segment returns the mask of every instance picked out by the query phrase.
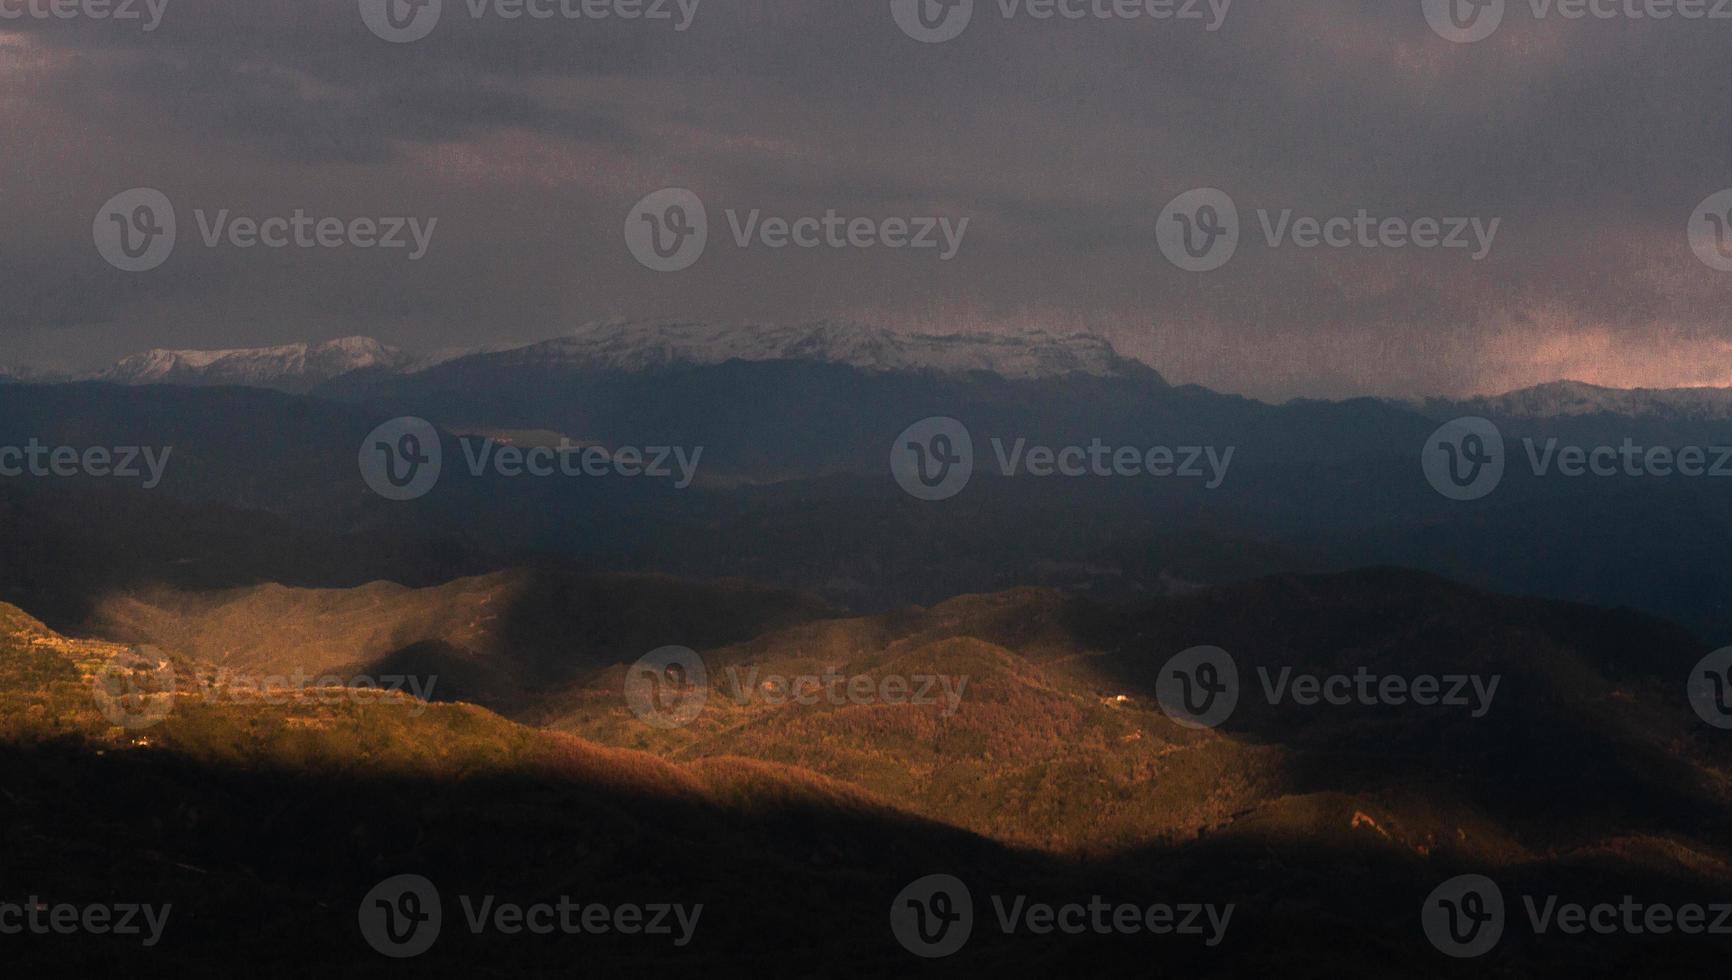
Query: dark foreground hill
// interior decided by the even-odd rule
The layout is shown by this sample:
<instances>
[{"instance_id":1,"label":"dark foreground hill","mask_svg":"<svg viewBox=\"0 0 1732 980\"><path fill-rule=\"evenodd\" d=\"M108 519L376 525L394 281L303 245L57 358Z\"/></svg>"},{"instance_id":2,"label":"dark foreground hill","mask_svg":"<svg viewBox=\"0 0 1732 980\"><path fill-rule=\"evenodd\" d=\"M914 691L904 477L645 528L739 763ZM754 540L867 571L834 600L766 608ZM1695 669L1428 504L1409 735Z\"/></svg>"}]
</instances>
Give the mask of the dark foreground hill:
<instances>
[{"instance_id":1,"label":"dark foreground hill","mask_svg":"<svg viewBox=\"0 0 1732 980\"><path fill-rule=\"evenodd\" d=\"M1225 832L1356 830L1419 852L1459 852L1483 861L1617 846L1626 835L1654 835L1691 860L1732 861L1719 842L1730 838L1727 749L1684 697L1691 669L1706 651L1687 631L1639 614L1496 596L1418 573L1376 569L1324 577L1282 576L1134 603L1104 603L1034 588L970 597L878 617L847 617L804 596L740 584L518 570L414 590L381 582L350 590L292 589L271 585L198 594L166 590L106 596L85 628L110 639L149 643L244 675L402 675L437 680L428 697L481 704L523 722L677 760L748 757L826 774L929 817L1012 843L1064 852L1098 853ZM1224 648L1238 666L1238 707L1214 731L1178 725L1158 703L1161 672L1174 654L1200 645ZM623 695L630 663L669 645L698 651L708 672L704 710L675 727L647 725ZM1300 705L1289 690L1296 679L1357 676L1348 704ZM1432 678L1447 705L1376 704L1383 683Z\"/></svg>"},{"instance_id":2,"label":"dark foreground hill","mask_svg":"<svg viewBox=\"0 0 1732 980\"><path fill-rule=\"evenodd\" d=\"M62 964L69 950L107 965L248 963L285 976L304 964L345 975L389 969L357 928L356 903L384 877L419 872L454 894L490 894L525 902L569 894L607 901L707 901L710 931L682 950L612 938L450 934L411 965L421 975L539 975L580 961L593 971L696 969L722 976L785 972L825 976L1040 975L1078 968L1109 976L1225 977L1285 973L1355 977L1703 975L1724 958L1727 936L1524 935L1520 894L1574 901L1721 902L1732 894L1728 744L1690 712L1683 680L1702 651L1687 633L1643 616L1490 595L1421 575L1376 569L1344 576L1275 578L1145 604L1109 605L1028 589L874 618L841 618L796 596L757 593L733 628L766 630L741 641L717 631L694 640L711 672L707 703L684 728L646 725L622 694L629 662L666 637L646 621L659 606L626 599L634 589L702 605L727 592L654 580L592 582L565 595L615 595L600 631L585 633L598 605L573 604L569 621L571 682L531 704L501 702L519 721L467 704L202 694L211 665L166 645L158 652L184 681L168 719L144 732L113 728L92 704L90 676L121 648L59 638L15 612L5 633L6 882L28 894L174 900L186 927L154 955L86 941L31 940L26 964ZM201 654L217 648L224 617L267 606L296 629L278 646L249 618L247 670L266 671L314 640L324 616L362 602L424 614L487 580L422 591L372 586L347 596L267 588L210 600L202 617L192 596L154 599ZM1234 903L1235 919L1219 947L1179 937L999 934L989 897L1088 902L1096 894L1143 903ZM1259 692L1258 668L1317 673L1498 674L1501 686L1485 714L1463 707L1268 705ZM1457 963L1430 946L1417 913L1439 882L1469 871L1495 877L1512 903L1510 936L1484 959ZM913 879L951 873L972 885L977 934L956 956L926 964L896 944L887 921L892 898ZM1161 671L1172 653L1205 642L1233 651L1243 682L1239 709L1215 730L1181 728L1155 702ZM778 696L771 677L868 677L864 702L803 703ZM957 702L874 701L886 678L968 677ZM465 638L509 662L509 619L469 633L439 631L472 622L458 614L425 622L456 649ZM555 603L538 606L537 628L559 630ZM551 639L528 657L545 668Z\"/></svg>"}]
</instances>

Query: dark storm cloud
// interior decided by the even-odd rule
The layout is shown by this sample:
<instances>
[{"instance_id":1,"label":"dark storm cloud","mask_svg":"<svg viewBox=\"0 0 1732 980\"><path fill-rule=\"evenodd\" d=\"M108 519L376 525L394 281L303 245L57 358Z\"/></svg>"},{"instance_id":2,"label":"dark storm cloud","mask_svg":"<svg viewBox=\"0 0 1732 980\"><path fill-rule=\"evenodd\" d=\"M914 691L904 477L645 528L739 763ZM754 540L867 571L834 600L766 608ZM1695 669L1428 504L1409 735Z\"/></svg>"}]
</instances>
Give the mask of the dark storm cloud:
<instances>
[{"instance_id":1,"label":"dark storm cloud","mask_svg":"<svg viewBox=\"0 0 1732 980\"><path fill-rule=\"evenodd\" d=\"M1693 206L1732 182L1732 94L1719 82L1732 58L1732 21L1536 21L1519 0L1492 39L1461 46L1432 33L1416 0L1235 0L1219 32L1189 22L1002 20L996 0L981 0L967 33L948 44L916 44L877 0L703 1L688 32L646 22L472 20L457 0L425 41L388 45L364 28L353 0L171 0L162 27L148 34L113 24L0 22L1 122L20 136L0 149L11 220L0 232L0 269L31 283L0 298L0 328L29 357L67 361L158 345L240 345L367 331L416 349L539 337L603 315L789 320L848 316L924 329L1096 328L1178 378L1271 396L1496 388L1575 373L1614 383L1732 382L1732 332L1722 322L1729 280L1694 260L1684 233ZM113 192L157 185L181 206L269 215L301 206L337 215L432 214L441 220L436 250L413 268L375 255L247 253L184 247L156 274L111 276L88 242L91 215ZM786 215L968 215L967 247L949 264L884 252L737 250L728 239L728 208ZM1349 217L1362 208L1378 217L1473 216L1501 219L1495 250L1481 263L1447 251L1264 248L1257 210ZM711 208L712 247L695 269L665 276L638 267L620 242L625 213L638 197L665 186L692 187ZM1203 276L1175 269L1155 247L1154 219L1173 196L1205 185L1229 191L1243 213L1245 241L1228 267Z\"/></svg>"}]
</instances>

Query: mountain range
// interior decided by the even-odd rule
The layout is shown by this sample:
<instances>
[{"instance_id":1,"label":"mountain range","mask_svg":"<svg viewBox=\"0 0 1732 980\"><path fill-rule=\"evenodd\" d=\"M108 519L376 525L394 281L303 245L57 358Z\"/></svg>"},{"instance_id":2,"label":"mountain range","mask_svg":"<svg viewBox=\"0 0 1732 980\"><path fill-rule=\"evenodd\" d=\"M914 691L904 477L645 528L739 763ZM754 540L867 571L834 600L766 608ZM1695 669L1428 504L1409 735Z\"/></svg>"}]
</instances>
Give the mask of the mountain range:
<instances>
[{"instance_id":1,"label":"mountain range","mask_svg":"<svg viewBox=\"0 0 1732 980\"><path fill-rule=\"evenodd\" d=\"M1616 389L1575 381L1556 381L1496 396L1454 400L1431 399L1415 403L1429 414L1450 416L1475 415L1491 418L1527 419L1544 418L1576 418L1600 415L1685 421L1725 421L1732 418L1732 388Z\"/></svg>"},{"instance_id":2,"label":"mountain range","mask_svg":"<svg viewBox=\"0 0 1732 980\"><path fill-rule=\"evenodd\" d=\"M1327 571L1382 564L1420 568L1500 591L1648 610L1713 637L1732 636L1732 528L1719 479L1569 479L1526 472L1524 440L1656 446L1728 445L1724 423L1711 418L1596 414L1498 418L1516 464L1485 500L1453 502L1429 486L1419 462L1428 437L1453 408L1371 399L1274 405L1128 373L1009 379L989 372L879 371L817 361L739 360L628 371L516 351L462 356L409 374L366 368L323 383L304 395L243 387L88 383L0 386L0 447L37 438L70 445L175 446L173 463L160 491L139 491L116 481L0 481L0 544L21 561L0 565L0 600L17 595L58 624L77 621L92 581L152 578L206 589L266 578L287 584L348 586L383 577L410 585L552 557L611 570L743 579L812 591L842 607L870 612L1025 584L1100 596L1142 596L1276 572ZM516 479L467 469L488 440L558 442L607 447L704 447L693 486L643 479ZM1003 476L997 455L1025 446L1086 445L1097 438L1105 445L1233 448L1233 464L1219 488L1179 479L1044 479ZM439 427L447 474L427 498L395 505L368 491L356 468L356 446L383 421L412 414ZM975 437L975 477L954 501L920 502L899 489L887 466L890 445L913 422L938 415L962 420Z\"/></svg>"},{"instance_id":3,"label":"mountain range","mask_svg":"<svg viewBox=\"0 0 1732 980\"><path fill-rule=\"evenodd\" d=\"M146 896L174 903L182 926L155 964L211 974L267 949L300 947L326 976L371 976L356 905L387 876L420 873L463 895L705 900L705 975L906 975L911 959L884 927L893 897L920 875L954 873L987 894L1237 902L1234 941L1225 948L979 933L948 966L963 975L1160 975L1236 978L1327 960L1331 977L1461 976L1424 944L1416 910L1438 882L1472 871L1528 893L1722 900L1732 881L1732 758L1684 697L1690 666L1732 634L1732 519L1716 481L1547 479L1512 468L1495 495L1457 502L1429 487L1418 457L1440 418L1489 413L1511 437L1727 441L1709 402L1566 385L1480 402L1262 402L1168 382L1095 338L880 338L828 326L731 334L703 326L608 324L540 345L414 360L369 341L144 357L104 380L0 385L0 444L173 448L161 485L92 476L0 478L0 866L21 894ZM1495 675L1502 687L1487 714L1264 701L1264 675L1286 668L1307 675ZM1227 480L1036 478L995 472L997 453L1020 440L1037 445L1210 446L1235 450ZM576 961L603 972L670 972L681 960L613 936L512 944L449 929L421 971L431 976L532 975ZM1717 949L1594 935L1576 944L1511 937L1488 964L1498 976L1704 975ZM703 446L702 476L690 484L611 476L534 479L466 464L485 445L546 444L560 436L590 447ZM964 421L976 440L974 481L952 500L916 500L885 465L899 431L938 414ZM412 413L432 422L445 473L425 497L392 501L369 489L356 457L381 422ZM1158 703L1167 658L1202 644L1231 651L1246 697L1218 729L1186 728ZM646 725L624 694L634 661L667 645L691 648L709 664L707 703L684 728ZM171 717L143 733L106 725L91 694L104 666L137 643L177 678ZM881 693L893 678L950 677L955 701L789 702L774 679L843 675ZM429 700L329 698L284 684L292 674L420 678ZM13 962L130 972L115 947L28 940Z\"/></svg>"},{"instance_id":4,"label":"mountain range","mask_svg":"<svg viewBox=\"0 0 1732 980\"><path fill-rule=\"evenodd\" d=\"M1152 376L1148 369L1120 355L1102 338L1085 334L1063 336L1041 333L1006 336L987 334L928 335L906 334L851 323L821 322L796 326L713 324L709 323L609 321L586 326L573 334L497 354L493 363L502 366L559 366L576 369L636 372L678 367L711 366L737 361L749 363L787 361L841 365L875 373L922 371L957 374L981 372L1018 380L1075 376Z\"/></svg>"},{"instance_id":5,"label":"mountain range","mask_svg":"<svg viewBox=\"0 0 1732 980\"><path fill-rule=\"evenodd\" d=\"M400 371L413 367L415 359L366 337L349 337L318 344L300 343L268 348L206 351L182 350L153 350L125 357L112 366L88 378L122 384L173 384L250 386L304 392L321 383L358 370Z\"/></svg>"},{"instance_id":6,"label":"mountain range","mask_svg":"<svg viewBox=\"0 0 1732 980\"><path fill-rule=\"evenodd\" d=\"M260 348L213 350L152 350L129 355L101 370L74 373L0 364L0 383L54 383L100 381L122 384L230 385L351 398L448 364L491 374L564 372L639 374L728 364L800 363L847 367L874 374L988 375L1007 380L1127 378L1155 388L1167 387L1157 369L1118 353L1110 341L1093 334L909 334L853 323L830 321L793 325L613 320L590 323L568 334L535 343L448 349L418 356L361 336ZM1722 422L1732 418L1732 388L1619 389L1562 379L1498 395L1451 398L1383 399L1387 404L1437 419L1479 415L1496 420L1577 419L1605 416L1684 422Z\"/></svg>"},{"instance_id":7,"label":"mountain range","mask_svg":"<svg viewBox=\"0 0 1732 980\"><path fill-rule=\"evenodd\" d=\"M933 335L903 334L857 324L826 322L789 326L610 320L590 324L564 336L532 344L446 350L419 357L366 337L347 337L319 343L298 343L262 348L214 350L152 350L130 355L99 371L74 373L0 367L0 381L43 382L90 380L126 384L236 385L302 393L349 374L410 375L465 357L495 356L499 364L635 372L681 366L714 365L736 360L747 362L800 361L844 365L873 372L930 371L948 373L984 372L1015 380L1073 375L1157 377L1152 370L1119 355L1106 340L1090 335Z\"/></svg>"}]
</instances>

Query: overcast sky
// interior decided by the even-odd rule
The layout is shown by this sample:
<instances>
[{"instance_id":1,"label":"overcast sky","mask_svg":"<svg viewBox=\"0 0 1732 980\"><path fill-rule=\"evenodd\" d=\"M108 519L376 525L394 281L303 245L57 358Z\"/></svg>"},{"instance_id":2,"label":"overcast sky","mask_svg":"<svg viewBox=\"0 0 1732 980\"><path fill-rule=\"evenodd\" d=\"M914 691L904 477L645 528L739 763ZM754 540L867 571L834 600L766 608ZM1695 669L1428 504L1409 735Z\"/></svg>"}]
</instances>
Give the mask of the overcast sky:
<instances>
[{"instance_id":1,"label":"overcast sky","mask_svg":"<svg viewBox=\"0 0 1732 980\"><path fill-rule=\"evenodd\" d=\"M1732 276L1697 259L1687 231L1700 201L1732 184L1732 20L1536 18L1528 0L1513 0L1489 38L1460 44L1431 29L1420 0L1234 0L1216 31L1205 20L1005 18L999 0L980 0L959 37L927 44L901 29L888 0L702 0L684 32L672 21L472 18L470 0L448 0L431 35L407 44L376 37L354 0L168 0L156 30L113 20L0 18L0 361L86 367L141 348L251 346L365 333L414 351L544 338L601 317L857 321L926 332L1045 329L1097 331L1174 379L1262 397L1490 392L1567 376L1614 385L1732 384ZM206 247L199 218L291 216L298 207L311 217L438 219L425 257L410 262L406 250ZM728 215L969 219L954 258L924 249L738 247ZM1262 223L1294 215L1499 220L1489 250L1268 246ZM139 186L161 190L176 208L177 247L162 267L136 274L111 267L93 243L93 220L113 195ZM623 228L640 198L666 187L690 188L706 205L711 234L701 261L678 273L646 269L627 248ZM1157 244L1157 219L1173 197L1204 186L1227 191L1241 214L1238 250L1223 268L1198 273L1175 266Z\"/></svg>"}]
</instances>

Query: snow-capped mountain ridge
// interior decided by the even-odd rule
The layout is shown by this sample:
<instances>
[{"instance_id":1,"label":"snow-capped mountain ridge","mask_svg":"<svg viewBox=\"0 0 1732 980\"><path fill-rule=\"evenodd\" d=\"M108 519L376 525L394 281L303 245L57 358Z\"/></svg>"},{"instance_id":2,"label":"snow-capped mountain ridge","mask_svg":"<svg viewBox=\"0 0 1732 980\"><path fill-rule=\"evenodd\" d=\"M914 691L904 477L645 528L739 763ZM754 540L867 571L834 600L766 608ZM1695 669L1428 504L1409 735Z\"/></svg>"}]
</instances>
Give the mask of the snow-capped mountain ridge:
<instances>
[{"instance_id":1,"label":"snow-capped mountain ridge","mask_svg":"<svg viewBox=\"0 0 1732 980\"><path fill-rule=\"evenodd\" d=\"M742 362L787 361L843 365L867 372L985 373L1013 380L1130 377L1161 386L1166 383L1154 369L1118 353L1109 340L1092 334L907 334L848 322L828 321L792 325L610 320L589 324L563 336L530 344L498 344L415 356L363 336L318 343L231 350L153 350L128 356L107 369L77 378L128 384L239 385L302 392L362 370L378 376L412 375L457 362L477 362L508 374L512 369L641 372ZM1577 381L1558 381L1504 394L1463 399L1430 398L1390 401L1426 415L1481 415L1510 418L1567 418L1602 414L1641 418L1732 420L1732 388L1614 389ZM27 369L0 369L0 380L48 383L72 378Z\"/></svg>"},{"instance_id":2,"label":"snow-capped mountain ridge","mask_svg":"<svg viewBox=\"0 0 1732 980\"><path fill-rule=\"evenodd\" d=\"M226 350L153 350L134 354L84 379L126 384L240 385L302 392L347 374L365 370L405 376L471 357L489 357L496 366L640 372L676 366L708 366L734 361L799 361L844 365L871 372L932 371L942 373L986 372L1013 380L1073 376L1142 376L1159 381L1152 369L1120 356L1106 339L1086 334L1058 335L1041 332L1019 335L915 335L852 324L825 322L793 326L717 324L693 322L611 320L587 325L567 335L535 343L452 350L417 357L365 337L349 337L323 343Z\"/></svg>"},{"instance_id":3,"label":"snow-capped mountain ridge","mask_svg":"<svg viewBox=\"0 0 1732 980\"><path fill-rule=\"evenodd\" d=\"M1567 380L1544 384L1496 396L1486 396L1445 403L1450 411L1508 418L1568 418L1601 415L1678 420L1732 420L1732 388L1627 389L1610 388L1579 381Z\"/></svg>"},{"instance_id":4,"label":"snow-capped mountain ridge","mask_svg":"<svg viewBox=\"0 0 1732 980\"><path fill-rule=\"evenodd\" d=\"M396 349L364 337L348 337L317 344L300 343L263 348L222 350L171 350L157 349L129 356L90 378L122 384L173 384L232 385L304 390L353 371L374 368L396 371L408 367L414 360Z\"/></svg>"},{"instance_id":5,"label":"snow-capped mountain ridge","mask_svg":"<svg viewBox=\"0 0 1732 980\"><path fill-rule=\"evenodd\" d=\"M1154 371L1118 354L1107 339L1087 334L1060 335L1038 332L1015 335L967 334L942 335L902 334L879 328L830 321L787 326L668 322L609 321L588 325L569 335L499 355L499 363L560 363L581 368L643 371L679 365L705 366L735 361L804 361L844 365L871 372L933 371L943 373L985 372L1019 380L1077 375L1107 377Z\"/></svg>"}]
</instances>

